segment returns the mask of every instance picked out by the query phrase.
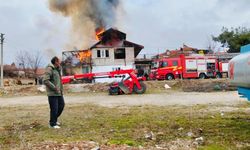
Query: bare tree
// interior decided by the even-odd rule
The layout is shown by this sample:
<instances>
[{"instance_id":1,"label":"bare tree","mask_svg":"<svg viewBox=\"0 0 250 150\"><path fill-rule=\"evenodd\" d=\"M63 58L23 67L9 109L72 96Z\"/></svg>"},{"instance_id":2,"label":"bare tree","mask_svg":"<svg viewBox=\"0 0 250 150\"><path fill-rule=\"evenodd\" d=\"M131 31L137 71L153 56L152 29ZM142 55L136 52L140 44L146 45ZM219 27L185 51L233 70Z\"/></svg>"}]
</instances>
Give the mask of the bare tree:
<instances>
[{"instance_id":1,"label":"bare tree","mask_svg":"<svg viewBox=\"0 0 250 150\"><path fill-rule=\"evenodd\" d=\"M217 42L213 41L211 37L208 37L207 40L207 44L206 48L209 50L214 51L212 52L216 52Z\"/></svg>"},{"instance_id":2,"label":"bare tree","mask_svg":"<svg viewBox=\"0 0 250 150\"><path fill-rule=\"evenodd\" d=\"M19 51L16 55L16 61L19 66L19 68L22 68L25 73L26 71L27 70L29 65L28 66L29 62L28 64L28 58L30 58L30 55L28 51Z\"/></svg>"},{"instance_id":3,"label":"bare tree","mask_svg":"<svg viewBox=\"0 0 250 150\"><path fill-rule=\"evenodd\" d=\"M32 69L35 74L36 74L39 67L41 67L42 63L42 55L41 51L36 51L31 57L28 62L29 62L29 65L31 69Z\"/></svg>"},{"instance_id":4,"label":"bare tree","mask_svg":"<svg viewBox=\"0 0 250 150\"><path fill-rule=\"evenodd\" d=\"M35 51L31 52L25 51L19 51L16 56L17 65L18 63L20 68L21 67L26 74L31 72L34 76L37 72L38 68L42 66L42 60L43 56L41 51Z\"/></svg>"}]
</instances>

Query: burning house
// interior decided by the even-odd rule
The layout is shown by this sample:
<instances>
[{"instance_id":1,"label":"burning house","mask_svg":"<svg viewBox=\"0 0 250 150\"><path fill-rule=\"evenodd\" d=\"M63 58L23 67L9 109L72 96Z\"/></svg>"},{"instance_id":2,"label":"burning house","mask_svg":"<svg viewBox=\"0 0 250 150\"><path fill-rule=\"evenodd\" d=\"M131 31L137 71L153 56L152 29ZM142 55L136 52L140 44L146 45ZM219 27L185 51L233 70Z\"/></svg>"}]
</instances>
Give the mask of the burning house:
<instances>
[{"instance_id":1,"label":"burning house","mask_svg":"<svg viewBox=\"0 0 250 150\"><path fill-rule=\"evenodd\" d=\"M142 46L126 40L126 34L122 32L112 28L111 28L101 33L98 36L100 40L90 48L92 53L92 72L96 72L111 71L119 69L129 69L134 68L135 60L136 57L144 47Z\"/></svg>"},{"instance_id":2,"label":"burning house","mask_svg":"<svg viewBox=\"0 0 250 150\"><path fill-rule=\"evenodd\" d=\"M68 76L66 75L71 75L79 73L87 73L91 72L92 65L91 60L91 51L89 50L78 50L76 51L64 51L62 54L62 69L63 75Z\"/></svg>"},{"instance_id":3,"label":"burning house","mask_svg":"<svg viewBox=\"0 0 250 150\"><path fill-rule=\"evenodd\" d=\"M144 47L140 45L126 40L126 34L116 29L111 28L102 32L98 32L97 37L99 41L87 50L71 51L67 51L63 52L63 75L70 75L80 73L85 73L94 72L92 73L100 72L104 72L113 71L119 69L128 69L135 68L135 59L136 57Z\"/></svg>"}]
</instances>

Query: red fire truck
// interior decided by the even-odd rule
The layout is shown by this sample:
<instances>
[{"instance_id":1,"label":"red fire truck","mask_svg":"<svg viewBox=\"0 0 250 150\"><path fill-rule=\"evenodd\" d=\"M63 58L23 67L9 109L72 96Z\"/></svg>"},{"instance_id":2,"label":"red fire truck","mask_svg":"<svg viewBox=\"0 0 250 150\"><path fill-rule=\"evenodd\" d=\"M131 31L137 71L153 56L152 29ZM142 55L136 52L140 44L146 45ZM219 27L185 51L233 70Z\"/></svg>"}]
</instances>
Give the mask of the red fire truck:
<instances>
[{"instance_id":1,"label":"red fire truck","mask_svg":"<svg viewBox=\"0 0 250 150\"><path fill-rule=\"evenodd\" d=\"M182 70L181 62L180 58L166 58L162 59L153 61L152 66L151 72L149 76L149 78L155 80L153 79L162 80L171 80L182 77L181 76Z\"/></svg>"},{"instance_id":2,"label":"red fire truck","mask_svg":"<svg viewBox=\"0 0 250 150\"><path fill-rule=\"evenodd\" d=\"M151 69L150 79L165 80L163 79L170 80L180 78L188 79L197 78L203 79L208 78L219 78L227 76L228 69L228 62L219 62L217 58L214 56L208 56L196 55L188 56L180 55L179 57L173 58L166 58L158 60L153 61L152 70Z\"/></svg>"}]
</instances>

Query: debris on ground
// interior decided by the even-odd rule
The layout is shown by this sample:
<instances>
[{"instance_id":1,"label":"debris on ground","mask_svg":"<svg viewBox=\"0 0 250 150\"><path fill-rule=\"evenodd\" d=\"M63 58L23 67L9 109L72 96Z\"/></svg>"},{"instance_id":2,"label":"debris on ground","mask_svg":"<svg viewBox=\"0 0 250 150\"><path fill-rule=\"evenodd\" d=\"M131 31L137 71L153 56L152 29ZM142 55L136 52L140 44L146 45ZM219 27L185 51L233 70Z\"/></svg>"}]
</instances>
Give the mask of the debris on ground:
<instances>
[{"instance_id":1,"label":"debris on ground","mask_svg":"<svg viewBox=\"0 0 250 150\"><path fill-rule=\"evenodd\" d=\"M43 85L39 87L36 89L42 93L46 92L46 87Z\"/></svg>"},{"instance_id":2,"label":"debris on ground","mask_svg":"<svg viewBox=\"0 0 250 150\"><path fill-rule=\"evenodd\" d=\"M193 137L194 136L193 132L188 132L187 135L189 137Z\"/></svg>"},{"instance_id":3,"label":"debris on ground","mask_svg":"<svg viewBox=\"0 0 250 150\"><path fill-rule=\"evenodd\" d=\"M167 84L164 85L165 89L170 89L171 87Z\"/></svg>"},{"instance_id":4,"label":"debris on ground","mask_svg":"<svg viewBox=\"0 0 250 150\"><path fill-rule=\"evenodd\" d=\"M196 140L192 143L197 146L205 144L204 143L204 138L203 137L199 137L194 139Z\"/></svg>"},{"instance_id":5,"label":"debris on ground","mask_svg":"<svg viewBox=\"0 0 250 150\"><path fill-rule=\"evenodd\" d=\"M221 117L225 116L224 115L224 111L222 109L220 112Z\"/></svg>"},{"instance_id":6,"label":"debris on ground","mask_svg":"<svg viewBox=\"0 0 250 150\"><path fill-rule=\"evenodd\" d=\"M156 140L155 134L151 131L149 133L145 133L144 137L149 140Z\"/></svg>"},{"instance_id":7,"label":"debris on ground","mask_svg":"<svg viewBox=\"0 0 250 150\"><path fill-rule=\"evenodd\" d=\"M178 131L181 131L185 128L180 127L179 129L178 127Z\"/></svg>"}]
</instances>

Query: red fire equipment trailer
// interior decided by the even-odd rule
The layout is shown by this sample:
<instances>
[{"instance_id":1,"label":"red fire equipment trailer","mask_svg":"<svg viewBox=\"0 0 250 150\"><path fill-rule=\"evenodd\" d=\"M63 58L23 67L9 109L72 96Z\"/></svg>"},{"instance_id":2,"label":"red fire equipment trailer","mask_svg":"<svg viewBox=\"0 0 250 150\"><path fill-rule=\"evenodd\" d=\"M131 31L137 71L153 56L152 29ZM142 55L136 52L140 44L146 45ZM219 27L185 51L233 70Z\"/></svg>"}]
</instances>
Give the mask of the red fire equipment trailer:
<instances>
[{"instance_id":1,"label":"red fire equipment trailer","mask_svg":"<svg viewBox=\"0 0 250 150\"><path fill-rule=\"evenodd\" d=\"M109 72L94 73L78 74L70 76L63 76L62 79L63 84L71 83L72 82L78 80L91 80L99 78L121 78L123 79L119 82L116 82L111 84L109 90L109 94L111 95L130 94L134 93L138 94L142 94L145 93L146 89L146 85L142 82L146 79L143 77L137 77L133 69L130 69L126 70L120 70Z\"/></svg>"}]
</instances>

